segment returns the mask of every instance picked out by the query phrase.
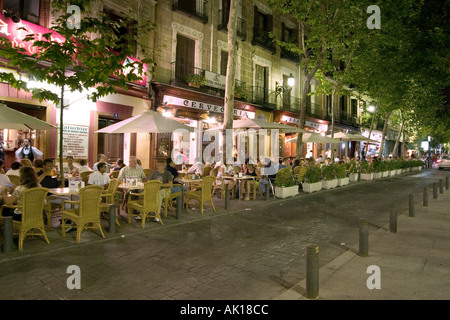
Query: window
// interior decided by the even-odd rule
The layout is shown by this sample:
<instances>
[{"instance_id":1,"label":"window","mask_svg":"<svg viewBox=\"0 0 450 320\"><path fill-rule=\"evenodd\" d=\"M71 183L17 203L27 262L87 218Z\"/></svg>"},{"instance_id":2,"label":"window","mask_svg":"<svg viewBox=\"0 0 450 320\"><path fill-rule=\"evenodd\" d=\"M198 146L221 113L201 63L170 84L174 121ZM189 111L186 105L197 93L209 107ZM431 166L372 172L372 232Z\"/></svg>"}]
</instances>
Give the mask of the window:
<instances>
[{"instance_id":1,"label":"window","mask_svg":"<svg viewBox=\"0 0 450 320\"><path fill-rule=\"evenodd\" d=\"M256 64L255 67L255 96L256 100L260 102L264 102L267 100L268 92L267 88L268 86L268 67L266 67Z\"/></svg>"},{"instance_id":2,"label":"window","mask_svg":"<svg viewBox=\"0 0 450 320\"><path fill-rule=\"evenodd\" d=\"M357 99L351 99L351 113L353 117L357 117L358 102Z\"/></svg>"},{"instance_id":3,"label":"window","mask_svg":"<svg viewBox=\"0 0 450 320\"><path fill-rule=\"evenodd\" d=\"M195 41L189 38L183 36L177 33L176 59L175 66L175 76L176 80L180 81L185 82L187 75L194 73L195 65Z\"/></svg>"},{"instance_id":4,"label":"window","mask_svg":"<svg viewBox=\"0 0 450 320\"><path fill-rule=\"evenodd\" d=\"M104 11L109 18L121 24L117 31L114 31L115 35L120 39L117 42L117 46L112 50L119 52L121 52L124 47L130 46L134 56L136 55L137 45L136 36L137 38L137 23L138 22L134 21L127 25L124 25L121 17L109 9L105 8Z\"/></svg>"},{"instance_id":5,"label":"window","mask_svg":"<svg viewBox=\"0 0 450 320\"><path fill-rule=\"evenodd\" d=\"M35 24L39 24L40 8L41 0L3 0L3 10L13 11L12 13L18 14L20 18L24 20Z\"/></svg>"},{"instance_id":6,"label":"window","mask_svg":"<svg viewBox=\"0 0 450 320\"><path fill-rule=\"evenodd\" d=\"M173 0L172 10L181 12L204 23L204 24L208 22L208 17L206 7L206 1L202 0Z\"/></svg>"},{"instance_id":7,"label":"window","mask_svg":"<svg viewBox=\"0 0 450 320\"><path fill-rule=\"evenodd\" d=\"M227 27L229 19L230 4L230 0L222 0L220 4L221 6L219 10L219 14L220 22L219 20L218 30L227 31ZM236 9L238 18L237 19L237 28L236 33L237 37L244 41L246 40L247 33L246 26L246 21L242 19L242 2L238 1Z\"/></svg>"},{"instance_id":8,"label":"window","mask_svg":"<svg viewBox=\"0 0 450 320\"><path fill-rule=\"evenodd\" d=\"M226 76L227 70L228 56L228 52L223 50L221 50L221 54L220 69L220 74L224 76Z\"/></svg>"},{"instance_id":9,"label":"window","mask_svg":"<svg viewBox=\"0 0 450 320\"><path fill-rule=\"evenodd\" d=\"M254 8L254 34L252 44L260 46L274 54L276 51L275 45L272 39L270 38L269 33L273 32L273 15L265 14L259 11L257 5Z\"/></svg>"},{"instance_id":10,"label":"window","mask_svg":"<svg viewBox=\"0 0 450 320\"><path fill-rule=\"evenodd\" d=\"M327 95L326 98L326 108L327 116L331 116L332 112L332 97L331 95Z\"/></svg>"},{"instance_id":11,"label":"window","mask_svg":"<svg viewBox=\"0 0 450 320\"><path fill-rule=\"evenodd\" d=\"M289 75L283 74L283 87L286 89L282 91L283 97L283 107L289 107L290 109L291 101L291 88L288 83L288 81Z\"/></svg>"}]
</instances>

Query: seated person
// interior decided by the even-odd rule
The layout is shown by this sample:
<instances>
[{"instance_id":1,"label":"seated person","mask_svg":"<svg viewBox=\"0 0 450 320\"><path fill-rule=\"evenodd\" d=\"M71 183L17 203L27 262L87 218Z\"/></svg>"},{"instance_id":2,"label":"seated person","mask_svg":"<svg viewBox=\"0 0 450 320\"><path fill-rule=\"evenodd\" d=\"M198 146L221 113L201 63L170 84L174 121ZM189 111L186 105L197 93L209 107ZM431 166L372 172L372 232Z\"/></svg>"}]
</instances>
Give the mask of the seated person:
<instances>
[{"instance_id":1,"label":"seated person","mask_svg":"<svg viewBox=\"0 0 450 320\"><path fill-rule=\"evenodd\" d=\"M9 176L20 176L20 169L22 166L22 164L23 163L15 161L17 162L13 162L11 166L11 169L6 172L6 175Z\"/></svg>"},{"instance_id":2,"label":"seated person","mask_svg":"<svg viewBox=\"0 0 450 320\"><path fill-rule=\"evenodd\" d=\"M281 170L279 169L287 168L286 164L284 163L283 159L280 158L279 161L278 168L277 166L277 171Z\"/></svg>"},{"instance_id":3,"label":"seated person","mask_svg":"<svg viewBox=\"0 0 450 320\"><path fill-rule=\"evenodd\" d=\"M35 159L33 162L33 166L36 172L37 173L43 170L43 160L41 159Z\"/></svg>"},{"instance_id":4,"label":"seated person","mask_svg":"<svg viewBox=\"0 0 450 320\"><path fill-rule=\"evenodd\" d=\"M135 156L131 156L129 160L129 165L122 168L119 173L118 178L118 180L122 182L127 180L126 179L126 178L131 177L135 177L142 180L142 182L146 182L148 180L147 179L143 170L142 167L138 166L137 163L137 159Z\"/></svg>"},{"instance_id":5,"label":"seated person","mask_svg":"<svg viewBox=\"0 0 450 320\"><path fill-rule=\"evenodd\" d=\"M98 164L102 162L106 164L107 168L107 172L110 172L110 166L107 162L106 160L107 160L105 155L103 154L99 154L98 157L98 159L96 163L94 164L93 169L94 172L98 170Z\"/></svg>"},{"instance_id":6,"label":"seated person","mask_svg":"<svg viewBox=\"0 0 450 320\"><path fill-rule=\"evenodd\" d=\"M173 162L171 158L167 158L166 161L166 170L170 172L172 174L174 182L178 175L178 172L175 166L177 166Z\"/></svg>"},{"instance_id":7,"label":"seated person","mask_svg":"<svg viewBox=\"0 0 450 320\"><path fill-rule=\"evenodd\" d=\"M204 167L204 165L200 160L199 158L195 158L194 164L191 166L187 172L189 174L197 174L201 175L203 171Z\"/></svg>"},{"instance_id":8,"label":"seated person","mask_svg":"<svg viewBox=\"0 0 450 320\"><path fill-rule=\"evenodd\" d=\"M111 179L110 178L106 172L107 168L105 163L99 163L97 167L98 169L99 170L93 173L89 176L88 185L96 185L104 187L104 189L107 189Z\"/></svg>"},{"instance_id":9,"label":"seated person","mask_svg":"<svg viewBox=\"0 0 450 320\"><path fill-rule=\"evenodd\" d=\"M32 188L40 187L38 179L35 170L31 167L25 167L21 169L20 176L20 185L16 187L11 195L7 195L7 190L3 187L2 195L4 204L9 205L15 204L20 205L22 200L22 193L26 190ZM17 208L16 209L8 208L4 208L2 212L2 216L13 216L13 220L18 221L22 221L22 214L21 209Z\"/></svg>"},{"instance_id":10,"label":"seated person","mask_svg":"<svg viewBox=\"0 0 450 320\"><path fill-rule=\"evenodd\" d=\"M292 165L292 170L293 172L295 168L299 166L300 166L300 161L299 159L295 159L294 162L293 167Z\"/></svg>"},{"instance_id":11,"label":"seated person","mask_svg":"<svg viewBox=\"0 0 450 320\"><path fill-rule=\"evenodd\" d=\"M66 159L66 164L63 168L64 174L73 174L74 170L76 169L76 166L74 164L74 160L73 156L67 156Z\"/></svg>"},{"instance_id":12,"label":"seated person","mask_svg":"<svg viewBox=\"0 0 450 320\"><path fill-rule=\"evenodd\" d=\"M20 161L23 167L24 166L33 167L32 163L29 159L25 158L24 159L20 159Z\"/></svg>"},{"instance_id":13,"label":"seated person","mask_svg":"<svg viewBox=\"0 0 450 320\"><path fill-rule=\"evenodd\" d=\"M80 165L79 167L76 167L72 173L72 175L78 175L84 172L92 171L92 169L88 166L87 165L87 161L84 159L82 159L79 161Z\"/></svg>"},{"instance_id":14,"label":"seated person","mask_svg":"<svg viewBox=\"0 0 450 320\"><path fill-rule=\"evenodd\" d=\"M124 166L125 168L125 165L122 159L118 159L116 162L115 166L113 167L112 171L120 171Z\"/></svg>"},{"instance_id":15,"label":"seated person","mask_svg":"<svg viewBox=\"0 0 450 320\"><path fill-rule=\"evenodd\" d=\"M3 203L3 197L2 195L7 192L11 192L14 190L13 187L13 186L7 175L0 173L0 208Z\"/></svg>"},{"instance_id":16,"label":"seated person","mask_svg":"<svg viewBox=\"0 0 450 320\"><path fill-rule=\"evenodd\" d=\"M243 186L244 184L244 187L242 193L244 195L246 189L247 191L247 196L243 199L247 201L250 200L250 196L251 184L255 182L255 180L249 180L251 179L244 181ZM248 176L257 177L256 169L253 164L249 164L246 166L246 170L244 172L244 176Z\"/></svg>"},{"instance_id":17,"label":"seated person","mask_svg":"<svg viewBox=\"0 0 450 320\"><path fill-rule=\"evenodd\" d=\"M52 176L54 169L54 163L52 159L45 159L43 162L43 169L39 172L37 174L40 185L45 188L51 189L60 187L60 181L56 177ZM66 197L53 195L50 192L47 197L52 204L58 205L62 205L63 202L71 199Z\"/></svg>"},{"instance_id":18,"label":"seated person","mask_svg":"<svg viewBox=\"0 0 450 320\"><path fill-rule=\"evenodd\" d=\"M277 168L269 158L264 159L264 167L261 173L261 178L259 182L259 183L261 194L265 194L267 185L270 184L269 179L273 180L276 176Z\"/></svg>"},{"instance_id":19,"label":"seated person","mask_svg":"<svg viewBox=\"0 0 450 320\"><path fill-rule=\"evenodd\" d=\"M166 165L166 161L159 160L156 165L157 170L153 171L150 176L150 180L157 180L162 182L161 188L159 192L158 203L158 208L161 208L162 202L165 197L167 191L166 188L171 188L171 193L176 192L182 191L181 190L179 186L173 188L178 188L177 191L173 191L172 189L173 181L173 177L171 173L165 169Z\"/></svg>"}]
</instances>

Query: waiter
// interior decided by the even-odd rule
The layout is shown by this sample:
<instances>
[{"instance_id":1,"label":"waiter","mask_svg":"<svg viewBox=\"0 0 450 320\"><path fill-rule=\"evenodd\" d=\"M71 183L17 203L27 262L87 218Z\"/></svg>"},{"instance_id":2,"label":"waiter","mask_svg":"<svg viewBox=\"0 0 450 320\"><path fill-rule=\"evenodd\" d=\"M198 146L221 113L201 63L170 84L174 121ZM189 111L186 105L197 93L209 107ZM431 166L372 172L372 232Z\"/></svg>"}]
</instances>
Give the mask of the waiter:
<instances>
[{"instance_id":1,"label":"waiter","mask_svg":"<svg viewBox=\"0 0 450 320\"><path fill-rule=\"evenodd\" d=\"M3 160L5 159L4 146L3 136L4 135L0 134L0 159Z\"/></svg>"},{"instance_id":2,"label":"waiter","mask_svg":"<svg viewBox=\"0 0 450 320\"><path fill-rule=\"evenodd\" d=\"M28 159L33 163L34 159L41 159L43 155L41 151L36 148L32 147L30 144L30 139L26 138L25 140L24 138L24 145L16 151L15 155L18 160L24 159Z\"/></svg>"}]
</instances>

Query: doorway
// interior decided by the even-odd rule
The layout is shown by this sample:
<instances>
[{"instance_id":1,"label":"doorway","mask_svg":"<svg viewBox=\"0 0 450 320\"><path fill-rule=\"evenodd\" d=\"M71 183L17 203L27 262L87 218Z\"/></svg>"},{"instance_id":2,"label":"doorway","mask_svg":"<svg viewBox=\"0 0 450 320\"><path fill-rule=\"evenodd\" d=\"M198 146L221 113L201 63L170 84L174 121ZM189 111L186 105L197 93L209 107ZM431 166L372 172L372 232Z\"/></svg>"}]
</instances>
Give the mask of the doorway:
<instances>
[{"instance_id":1,"label":"doorway","mask_svg":"<svg viewBox=\"0 0 450 320\"><path fill-rule=\"evenodd\" d=\"M97 146L98 154L104 153L106 157L108 162L111 163L115 162L118 159L123 159L123 152L124 148L123 144L124 138L124 133L112 134L98 133L98 142ZM121 120L102 117L99 117L98 122L98 128L99 130L113 124L121 121Z\"/></svg>"}]
</instances>

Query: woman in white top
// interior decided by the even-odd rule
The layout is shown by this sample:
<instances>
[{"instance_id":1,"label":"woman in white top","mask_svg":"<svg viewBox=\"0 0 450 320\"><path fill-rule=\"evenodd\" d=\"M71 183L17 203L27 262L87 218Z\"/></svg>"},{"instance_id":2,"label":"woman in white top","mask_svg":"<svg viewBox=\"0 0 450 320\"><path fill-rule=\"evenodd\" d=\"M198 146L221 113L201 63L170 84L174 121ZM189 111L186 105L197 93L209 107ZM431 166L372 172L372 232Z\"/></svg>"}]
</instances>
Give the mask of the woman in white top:
<instances>
[{"instance_id":1,"label":"woman in white top","mask_svg":"<svg viewBox=\"0 0 450 320\"><path fill-rule=\"evenodd\" d=\"M75 168L72 174L75 175L80 174L84 172L90 171L94 171L88 166L87 165L87 161L83 159L79 160L80 166Z\"/></svg>"}]
</instances>

